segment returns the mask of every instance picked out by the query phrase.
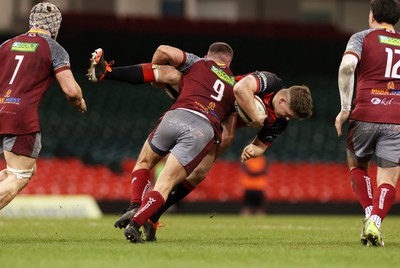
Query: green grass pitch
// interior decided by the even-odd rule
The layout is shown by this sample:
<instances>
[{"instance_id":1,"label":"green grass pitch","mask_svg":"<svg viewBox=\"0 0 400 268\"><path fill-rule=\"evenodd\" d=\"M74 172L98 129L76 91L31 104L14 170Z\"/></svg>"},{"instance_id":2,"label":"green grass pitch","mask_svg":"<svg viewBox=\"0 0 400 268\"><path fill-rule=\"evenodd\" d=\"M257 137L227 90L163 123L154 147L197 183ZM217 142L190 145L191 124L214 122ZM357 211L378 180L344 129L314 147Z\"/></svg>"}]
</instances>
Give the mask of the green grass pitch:
<instances>
[{"instance_id":1,"label":"green grass pitch","mask_svg":"<svg viewBox=\"0 0 400 268\"><path fill-rule=\"evenodd\" d=\"M205 267L233 267L275 267L279 268L294 267L348 267L398 267L400 260L400 217L390 215L385 219L382 229L386 245L382 248L365 247L360 244L359 237L361 225L361 216L296 216L268 215L261 217L244 217L236 215L206 215L167 215L162 218L163 227L158 230L158 243L133 244L125 240L122 230L113 228L113 223L117 216L106 216L98 220L72 219L12 219L0 218L0 267L10 268L19 267L23 268L46 267L56 268L103 267L158 267L186 267L190 268Z\"/></svg>"}]
</instances>

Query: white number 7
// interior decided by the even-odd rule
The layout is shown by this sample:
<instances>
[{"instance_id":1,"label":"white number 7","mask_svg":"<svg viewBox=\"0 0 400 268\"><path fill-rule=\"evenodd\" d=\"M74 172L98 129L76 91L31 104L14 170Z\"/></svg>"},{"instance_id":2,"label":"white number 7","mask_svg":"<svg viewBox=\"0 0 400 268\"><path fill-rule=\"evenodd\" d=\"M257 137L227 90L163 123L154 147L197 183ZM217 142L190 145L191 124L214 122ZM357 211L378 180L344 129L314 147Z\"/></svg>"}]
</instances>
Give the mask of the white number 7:
<instances>
[{"instance_id":1,"label":"white number 7","mask_svg":"<svg viewBox=\"0 0 400 268\"><path fill-rule=\"evenodd\" d=\"M24 56L22 55L17 55L16 54L15 59L19 61L18 62L13 74L13 75L9 83L11 85L13 83L17 73L21 65L24 58Z\"/></svg>"}]
</instances>

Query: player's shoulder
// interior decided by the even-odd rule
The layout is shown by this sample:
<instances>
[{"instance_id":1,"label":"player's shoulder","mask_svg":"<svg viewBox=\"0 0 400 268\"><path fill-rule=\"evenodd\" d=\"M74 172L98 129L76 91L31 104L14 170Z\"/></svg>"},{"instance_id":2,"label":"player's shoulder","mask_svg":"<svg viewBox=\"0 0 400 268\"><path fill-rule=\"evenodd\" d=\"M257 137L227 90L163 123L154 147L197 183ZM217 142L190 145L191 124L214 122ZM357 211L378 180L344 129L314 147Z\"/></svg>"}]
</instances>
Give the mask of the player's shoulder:
<instances>
[{"instance_id":1,"label":"player's shoulder","mask_svg":"<svg viewBox=\"0 0 400 268\"><path fill-rule=\"evenodd\" d=\"M262 80L266 85L267 83L267 81L271 83L272 82L282 82L282 79L278 77L278 75L274 73L267 71L256 71L253 73L253 77L254 76L260 80Z\"/></svg>"},{"instance_id":2,"label":"player's shoulder","mask_svg":"<svg viewBox=\"0 0 400 268\"><path fill-rule=\"evenodd\" d=\"M373 33L377 33L375 32L379 29L368 29L360 31L359 31L351 35L350 40L358 39L361 40L365 39L365 37Z\"/></svg>"}]
</instances>

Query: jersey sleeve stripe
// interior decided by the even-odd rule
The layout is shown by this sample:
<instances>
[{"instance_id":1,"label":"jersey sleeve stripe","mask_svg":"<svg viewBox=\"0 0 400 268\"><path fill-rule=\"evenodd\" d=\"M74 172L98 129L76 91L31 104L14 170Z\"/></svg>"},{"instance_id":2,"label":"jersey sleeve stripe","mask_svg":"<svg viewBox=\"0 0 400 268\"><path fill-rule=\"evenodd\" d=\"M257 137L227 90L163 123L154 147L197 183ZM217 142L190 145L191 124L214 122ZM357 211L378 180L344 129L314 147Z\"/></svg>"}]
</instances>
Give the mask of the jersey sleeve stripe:
<instances>
[{"instance_id":1,"label":"jersey sleeve stripe","mask_svg":"<svg viewBox=\"0 0 400 268\"><path fill-rule=\"evenodd\" d=\"M346 51L344 54L344 55L349 54L353 55L357 58L358 62L360 60L360 56L358 55L359 54L353 51Z\"/></svg>"},{"instance_id":2,"label":"jersey sleeve stripe","mask_svg":"<svg viewBox=\"0 0 400 268\"><path fill-rule=\"evenodd\" d=\"M54 72L55 74L65 70L70 70L70 66L66 65L65 66L61 66L55 69L54 68Z\"/></svg>"}]
</instances>

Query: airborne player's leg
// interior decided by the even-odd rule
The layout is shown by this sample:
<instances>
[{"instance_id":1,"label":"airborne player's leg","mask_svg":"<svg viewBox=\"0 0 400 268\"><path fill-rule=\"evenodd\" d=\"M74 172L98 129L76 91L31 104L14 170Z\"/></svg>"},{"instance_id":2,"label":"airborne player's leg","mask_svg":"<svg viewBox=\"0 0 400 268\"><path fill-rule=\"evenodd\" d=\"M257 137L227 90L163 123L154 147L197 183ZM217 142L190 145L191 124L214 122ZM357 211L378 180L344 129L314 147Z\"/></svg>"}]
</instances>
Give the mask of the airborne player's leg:
<instances>
[{"instance_id":1,"label":"airborne player's leg","mask_svg":"<svg viewBox=\"0 0 400 268\"><path fill-rule=\"evenodd\" d=\"M112 80L125 82L136 85L139 84L151 83L154 87L163 89L172 99L176 99L179 94L179 82L181 77L181 73L173 67L168 65L158 65L150 63L144 63L119 67L110 67L114 64L114 60L109 63L104 59L104 52L101 48L97 48L92 54L90 61L90 66L87 75L90 82L99 82L103 80Z\"/></svg>"}]
</instances>

